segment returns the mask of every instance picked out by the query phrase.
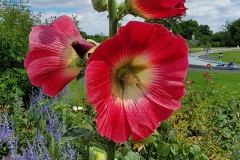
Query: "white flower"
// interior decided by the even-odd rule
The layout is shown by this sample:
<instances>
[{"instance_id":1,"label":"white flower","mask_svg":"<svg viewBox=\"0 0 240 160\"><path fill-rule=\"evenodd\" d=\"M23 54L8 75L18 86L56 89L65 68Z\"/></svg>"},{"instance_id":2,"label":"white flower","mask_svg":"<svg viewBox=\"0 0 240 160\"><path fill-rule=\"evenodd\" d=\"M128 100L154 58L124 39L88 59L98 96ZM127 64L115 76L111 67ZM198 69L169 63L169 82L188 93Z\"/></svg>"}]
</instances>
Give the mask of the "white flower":
<instances>
[{"instance_id":1,"label":"white flower","mask_svg":"<svg viewBox=\"0 0 240 160\"><path fill-rule=\"evenodd\" d=\"M83 110L83 107L78 107L77 109L79 110Z\"/></svg>"},{"instance_id":2,"label":"white flower","mask_svg":"<svg viewBox=\"0 0 240 160\"><path fill-rule=\"evenodd\" d=\"M75 106L73 106L73 110L76 111L79 109Z\"/></svg>"}]
</instances>

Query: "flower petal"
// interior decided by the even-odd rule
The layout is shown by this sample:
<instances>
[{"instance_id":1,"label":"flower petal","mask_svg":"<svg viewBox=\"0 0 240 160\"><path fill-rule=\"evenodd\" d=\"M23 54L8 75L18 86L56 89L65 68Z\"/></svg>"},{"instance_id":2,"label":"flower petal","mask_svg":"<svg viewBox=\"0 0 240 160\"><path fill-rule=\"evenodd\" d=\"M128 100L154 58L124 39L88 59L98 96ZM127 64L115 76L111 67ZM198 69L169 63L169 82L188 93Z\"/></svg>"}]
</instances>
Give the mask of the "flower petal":
<instances>
[{"instance_id":1,"label":"flower petal","mask_svg":"<svg viewBox=\"0 0 240 160\"><path fill-rule=\"evenodd\" d=\"M123 105L119 104L116 104L115 101L111 95L111 87L110 89L111 83L109 78L110 74L110 68L103 62L95 61L91 63L87 66L86 73L86 85L88 101L93 104L95 104L96 109L98 114L97 115L96 119L98 132L99 132L101 136L105 136L112 139L116 142L123 142L127 140L131 133L130 127L127 121L125 110Z\"/></svg>"},{"instance_id":2,"label":"flower petal","mask_svg":"<svg viewBox=\"0 0 240 160\"><path fill-rule=\"evenodd\" d=\"M61 16L55 20L50 24L50 28L51 27L65 35L67 38L71 39L73 38L78 39L82 39L82 38L76 25L71 18L65 15Z\"/></svg>"},{"instance_id":3,"label":"flower petal","mask_svg":"<svg viewBox=\"0 0 240 160\"><path fill-rule=\"evenodd\" d=\"M130 0L130 5L132 10L135 14L143 17L149 19L169 18L171 17L180 16L186 14L186 7L184 6L185 0L147 0L149 1L143 0Z\"/></svg>"}]
</instances>

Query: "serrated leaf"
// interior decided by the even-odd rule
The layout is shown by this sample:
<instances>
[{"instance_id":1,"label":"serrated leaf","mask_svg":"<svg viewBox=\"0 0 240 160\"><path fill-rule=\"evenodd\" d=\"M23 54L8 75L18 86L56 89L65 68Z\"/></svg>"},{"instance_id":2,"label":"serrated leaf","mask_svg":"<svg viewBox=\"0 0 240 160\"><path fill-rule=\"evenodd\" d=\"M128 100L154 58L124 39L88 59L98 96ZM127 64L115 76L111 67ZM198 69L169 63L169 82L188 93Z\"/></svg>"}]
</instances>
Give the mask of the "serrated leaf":
<instances>
[{"instance_id":1,"label":"serrated leaf","mask_svg":"<svg viewBox=\"0 0 240 160\"><path fill-rule=\"evenodd\" d=\"M75 142L76 143L80 143L85 144L89 143L92 138L92 133L89 129L85 128L84 129L81 125L81 127L75 127L70 129L61 137L60 142L64 143L70 140Z\"/></svg>"},{"instance_id":2,"label":"serrated leaf","mask_svg":"<svg viewBox=\"0 0 240 160\"><path fill-rule=\"evenodd\" d=\"M157 152L160 157L164 158L168 157L168 156L170 153L170 145L167 143L163 142L163 143L158 144L157 148Z\"/></svg>"},{"instance_id":3,"label":"serrated leaf","mask_svg":"<svg viewBox=\"0 0 240 160\"><path fill-rule=\"evenodd\" d=\"M139 160L140 158L140 157L139 153L137 153L130 151L132 152L128 152L126 156L125 155L124 160Z\"/></svg>"},{"instance_id":4,"label":"serrated leaf","mask_svg":"<svg viewBox=\"0 0 240 160\"><path fill-rule=\"evenodd\" d=\"M120 151L116 151L115 156L116 159L122 159L124 157L122 153Z\"/></svg>"}]
</instances>

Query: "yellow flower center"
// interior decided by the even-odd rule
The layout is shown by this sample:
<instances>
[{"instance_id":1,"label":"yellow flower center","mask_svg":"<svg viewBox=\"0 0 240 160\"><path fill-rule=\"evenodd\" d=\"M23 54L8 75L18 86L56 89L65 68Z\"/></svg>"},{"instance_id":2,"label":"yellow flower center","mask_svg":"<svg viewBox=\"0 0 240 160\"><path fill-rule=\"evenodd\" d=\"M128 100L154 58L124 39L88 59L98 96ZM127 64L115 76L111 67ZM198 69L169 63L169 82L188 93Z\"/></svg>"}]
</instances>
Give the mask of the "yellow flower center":
<instances>
[{"instance_id":1,"label":"yellow flower center","mask_svg":"<svg viewBox=\"0 0 240 160\"><path fill-rule=\"evenodd\" d=\"M124 68L120 68L117 72L117 76L119 80L120 78L121 87L123 84L123 83L127 84L131 86L137 86L138 82L138 79L131 70L132 69L130 69L126 67L122 67Z\"/></svg>"}]
</instances>

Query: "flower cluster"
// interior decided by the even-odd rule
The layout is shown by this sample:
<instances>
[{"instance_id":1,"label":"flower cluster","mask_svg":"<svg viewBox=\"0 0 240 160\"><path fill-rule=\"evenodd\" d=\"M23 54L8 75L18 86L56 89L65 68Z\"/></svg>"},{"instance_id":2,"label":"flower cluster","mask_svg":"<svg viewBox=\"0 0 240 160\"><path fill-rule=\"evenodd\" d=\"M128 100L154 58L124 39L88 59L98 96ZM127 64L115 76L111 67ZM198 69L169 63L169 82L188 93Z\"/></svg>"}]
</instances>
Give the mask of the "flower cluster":
<instances>
[{"instance_id":1,"label":"flower cluster","mask_svg":"<svg viewBox=\"0 0 240 160\"><path fill-rule=\"evenodd\" d=\"M50 96L54 96L59 92L85 68L87 96L88 100L95 108L97 112L96 121L97 125L97 129L101 136L105 136L115 142L126 142L131 135L133 141L141 140L153 133L155 129L159 126L159 122L166 120L174 110L180 109L180 99L185 93L185 86L183 83L188 67L188 57L187 59L188 48L184 39L180 36L176 36L163 26L158 24L152 24L144 22L131 21L119 29L116 35L103 42L98 46L94 43L83 39L71 18L64 15L58 18L49 25L51 26L39 25L34 27L29 35L29 46L30 50L25 59L24 65L32 84L43 88L44 93ZM129 13L149 19L156 18L166 18L184 15L186 13L185 0L129 0L125 2L125 10L124 14ZM92 1L95 9L99 9L97 5L105 5L98 11L103 11L107 9L105 1Z\"/></svg>"}]
</instances>

